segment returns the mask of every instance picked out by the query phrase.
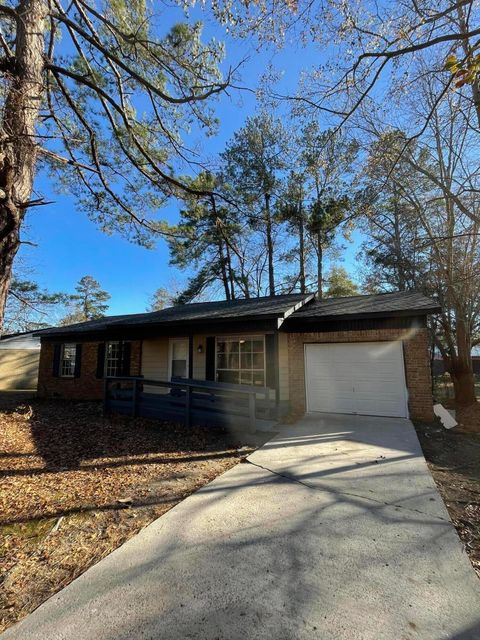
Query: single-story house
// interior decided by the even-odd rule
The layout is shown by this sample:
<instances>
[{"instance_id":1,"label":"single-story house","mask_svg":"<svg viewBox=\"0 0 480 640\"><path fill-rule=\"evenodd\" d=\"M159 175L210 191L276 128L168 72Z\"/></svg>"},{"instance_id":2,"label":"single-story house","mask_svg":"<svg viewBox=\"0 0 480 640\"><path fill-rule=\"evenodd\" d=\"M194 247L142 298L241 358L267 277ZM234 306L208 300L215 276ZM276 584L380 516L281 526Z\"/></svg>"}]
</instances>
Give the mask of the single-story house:
<instances>
[{"instance_id":1,"label":"single-story house","mask_svg":"<svg viewBox=\"0 0 480 640\"><path fill-rule=\"evenodd\" d=\"M38 375L40 355L40 336L36 335L32 332L24 332L13 334L3 335L0 340L0 390L33 390L37 388Z\"/></svg>"},{"instance_id":2,"label":"single-story house","mask_svg":"<svg viewBox=\"0 0 480 640\"><path fill-rule=\"evenodd\" d=\"M150 313L115 316L42 331L38 392L40 396L76 399L101 399L104 392L104 377L141 376L146 380L167 381L180 378L246 385L270 390L278 413L294 415L314 411L405 417L427 420L433 419L431 384L426 323L427 315L438 312L440 307L435 302L416 292L403 292L317 300L313 294L296 294L227 301L204 302L172 307Z\"/></svg>"}]
</instances>

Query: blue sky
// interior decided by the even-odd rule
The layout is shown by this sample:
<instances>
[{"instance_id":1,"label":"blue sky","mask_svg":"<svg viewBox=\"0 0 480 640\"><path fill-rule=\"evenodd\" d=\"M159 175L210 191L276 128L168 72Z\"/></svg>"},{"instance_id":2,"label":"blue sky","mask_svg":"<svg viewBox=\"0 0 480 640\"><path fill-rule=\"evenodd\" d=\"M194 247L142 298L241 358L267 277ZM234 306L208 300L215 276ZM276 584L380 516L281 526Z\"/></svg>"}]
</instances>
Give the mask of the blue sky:
<instances>
[{"instance_id":1,"label":"blue sky","mask_svg":"<svg viewBox=\"0 0 480 640\"><path fill-rule=\"evenodd\" d=\"M111 295L109 314L144 311L151 295L159 287L170 287L175 283L180 286L189 275L169 267L168 249L161 239L153 251L137 246L118 236L108 236L98 230L70 197L56 193L50 180L45 174L39 174L35 189L42 193L51 205L30 209L22 238L35 243L37 247L24 245L20 252L20 262L31 270L29 276L51 291L72 291L77 281L83 276L89 274L96 278ZM313 47L303 48L288 43L281 51L268 50L256 51L253 42L229 38L218 25L208 21L208 17L195 10L194 19L203 18L205 22L205 36L225 41L227 52L225 64L233 66L248 56L248 60L241 70L241 85L255 90L262 74L271 63L284 73L280 86L282 90L294 92L301 71L320 62L320 52ZM256 107L255 96L249 91L231 91L229 96L223 96L216 104L216 113L220 121L218 136L207 140L203 147L206 156L211 157L222 150L225 143L244 123L247 117L254 113ZM352 272L360 235L354 234L355 242L349 246L344 256L343 265ZM179 208L173 203L163 210L164 217L173 223L177 218ZM183 15L180 10L168 9L172 24L182 20Z\"/></svg>"}]
</instances>

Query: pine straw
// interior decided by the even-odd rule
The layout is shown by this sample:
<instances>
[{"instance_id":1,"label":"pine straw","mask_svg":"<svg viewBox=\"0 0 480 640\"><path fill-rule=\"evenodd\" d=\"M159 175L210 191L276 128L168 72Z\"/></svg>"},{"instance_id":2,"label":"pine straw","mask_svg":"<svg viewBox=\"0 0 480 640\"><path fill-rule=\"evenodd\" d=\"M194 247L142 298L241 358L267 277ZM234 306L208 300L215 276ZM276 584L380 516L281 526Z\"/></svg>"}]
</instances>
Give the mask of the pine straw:
<instances>
[{"instance_id":1,"label":"pine straw","mask_svg":"<svg viewBox=\"0 0 480 640\"><path fill-rule=\"evenodd\" d=\"M138 419L115 418L103 419L97 404L34 403L0 412L0 471L2 475L0 501L0 630L4 629L33 610L46 599L191 493L237 463L245 451L240 454L225 432L204 428L186 429L180 426Z\"/></svg>"}]
</instances>

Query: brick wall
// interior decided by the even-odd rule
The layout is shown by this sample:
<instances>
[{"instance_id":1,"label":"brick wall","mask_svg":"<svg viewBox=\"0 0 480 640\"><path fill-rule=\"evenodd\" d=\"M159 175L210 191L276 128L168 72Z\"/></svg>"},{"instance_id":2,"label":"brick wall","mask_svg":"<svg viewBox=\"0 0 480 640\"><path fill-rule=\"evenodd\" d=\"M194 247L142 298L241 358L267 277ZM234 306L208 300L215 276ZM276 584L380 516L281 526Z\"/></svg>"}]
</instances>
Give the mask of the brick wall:
<instances>
[{"instance_id":1,"label":"brick wall","mask_svg":"<svg viewBox=\"0 0 480 640\"><path fill-rule=\"evenodd\" d=\"M402 329L389 328L368 330L297 333L288 333L290 400L292 415L301 415L306 411L305 391L304 343L395 341L403 340L405 368L409 400L409 409L410 417L415 419L429 421L433 420L433 403L431 389L431 378L429 364L427 330L423 328L416 328Z\"/></svg>"},{"instance_id":2,"label":"brick wall","mask_svg":"<svg viewBox=\"0 0 480 640\"><path fill-rule=\"evenodd\" d=\"M78 400L95 400L103 398L104 380L96 378L98 342L82 342L81 372L79 378L65 378L53 376L54 342L42 342L40 357L38 383L38 396L43 397L54 397ZM140 375L141 363L141 340L131 341L130 375Z\"/></svg>"}]
</instances>

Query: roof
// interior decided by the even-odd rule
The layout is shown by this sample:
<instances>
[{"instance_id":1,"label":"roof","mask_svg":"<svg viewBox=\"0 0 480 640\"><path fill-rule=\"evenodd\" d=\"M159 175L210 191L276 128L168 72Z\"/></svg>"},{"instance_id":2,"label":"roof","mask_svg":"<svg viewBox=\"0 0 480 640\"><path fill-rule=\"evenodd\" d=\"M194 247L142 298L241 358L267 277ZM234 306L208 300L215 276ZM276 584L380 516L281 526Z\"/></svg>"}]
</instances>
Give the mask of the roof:
<instances>
[{"instance_id":1,"label":"roof","mask_svg":"<svg viewBox=\"0 0 480 640\"><path fill-rule=\"evenodd\" d=\"M40 335L38 335L33 332L22 332L20 333L4 335L0 339L0 350L15 350L19 349L24 350L40 350Z\"/></svg>"},{"instance_id":2,"label":"roof","mask_svg":"<svg viewBox=\"0 0 480 640\"><path fill-rule=\"evenodd\" d=\"M112 316L108 316L95 320L44 330L41 335L59 335L72 333L76 334L97 331L104 331L111 328L116 328L142 326L163 326L183 324L229 321L253 319L271 320L284 319L304 304L313 298L313 294L289 294L254 298L195 303L170 307L159 311L147 313Z\"/></svg>"},{"instance_id":3,"label":"roof","mask_svg":"<svg viewBox=\"0 0 480 640\"><path fill-rule=\"evenodd\" d=\"M49 337L96 332L103 332L113 329L144 327L159 327L163 328L222 322L273 320L277 329L287 317L289 322L337 319L352 316L356 317L407 315L418 315L438 312L440 308L434 301L417 292L397 292L392 293L317 300L312 294L292 294L226 301L203 302L171 307L155 312L113 316L108 316L95 320L42 330L40 335Z\"/></svg>"},{"instance_id":4,"label":"roof","mask_svg":"<svg viewBox=\"0 0 480 640\"><path fill-rule=\"evenodd\" d=\"M296 312L289 321L338 319L353 316L358 318L374 315L385 315L389 316L402 315L423 315L440 311L440 306L433 300L418 292L395 292L389 293L332 298L316 300Z\"/></svg>"}]
</instances>

